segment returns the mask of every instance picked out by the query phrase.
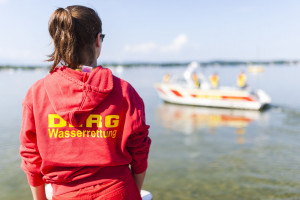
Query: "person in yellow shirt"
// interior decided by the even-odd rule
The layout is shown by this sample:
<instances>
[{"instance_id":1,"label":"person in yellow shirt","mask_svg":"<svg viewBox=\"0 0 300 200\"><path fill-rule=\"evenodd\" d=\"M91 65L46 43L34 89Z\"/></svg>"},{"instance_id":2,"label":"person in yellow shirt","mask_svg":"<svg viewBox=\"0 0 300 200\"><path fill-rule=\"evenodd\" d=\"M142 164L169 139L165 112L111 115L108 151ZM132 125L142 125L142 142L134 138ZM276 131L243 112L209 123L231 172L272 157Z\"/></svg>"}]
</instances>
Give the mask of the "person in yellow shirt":
<instances>
[{"instance_id":1,"label":"person in yellow shirt","mask_svg":"<svg viewBox=\"0 0 300 200\"><path fill-rule=\"evenodd\" d=\"M201 87L200 86L200 82L198 77L196 73L194 73L196 72L192 73L192 79L194 83L194 86L197 88Z\"/></svg>"},{"instance_id":2,"label":"person in yellow shirt","mask_svg":"<svg viewBox=\"0 0 300 200\"><path fill-rule=\"evenodd\" d=\"M215 74L212 74L209 78L211 85L213 88L218 88L219 84L219 77L217 73L213 73Z\"/></svg>"},{"instance_id":3,"label":"person in yellow shirt","mask_svg":"<svg viewBox=\"0 0 300 200\"><path fill-rule=\"evenodd\" d=\"M238 87L242 89L246 88L247 84L246 83L247 78L245 73L244 72L243 70L239 75L237 81L237 83Z\"/></svg>"}]
</instances>

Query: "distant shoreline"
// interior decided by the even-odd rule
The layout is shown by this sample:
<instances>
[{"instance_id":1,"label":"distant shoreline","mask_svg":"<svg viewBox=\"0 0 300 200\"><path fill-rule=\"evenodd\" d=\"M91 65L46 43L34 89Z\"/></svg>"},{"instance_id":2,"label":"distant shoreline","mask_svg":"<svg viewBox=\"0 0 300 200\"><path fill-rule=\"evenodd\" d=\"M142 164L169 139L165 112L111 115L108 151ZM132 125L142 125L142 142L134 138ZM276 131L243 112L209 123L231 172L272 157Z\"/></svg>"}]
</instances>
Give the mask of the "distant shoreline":
<instances>
[{"instance_id":1,"label":"distant shoreline","mask_svg":"<svg viewBox=\"0 0 300 200\"><path fill-rule=\"evenodd\" d=\"M300 60L285 60L263 61L229 61L215 60L213 61L203 62L199 62L200 65L205 67L208 66L241 66L246 65L244 66L259 65L267 66L270 65L300 65ZM175 67L186 66L191 62L160 62L162 63L156 62L143 62L121 63L117 63L111 62L113 63L102 63L101 65L105 67L115 67L119 66L128 67L142 67L140 66L147 67L157 66L162 67ZM19 70L29 70L46 69L50 69L50 66L40 66L36 65L28 66L30 65L25 66L13 65L0 65L0 70L10 69Z\"/></svg>"}]
</instances>

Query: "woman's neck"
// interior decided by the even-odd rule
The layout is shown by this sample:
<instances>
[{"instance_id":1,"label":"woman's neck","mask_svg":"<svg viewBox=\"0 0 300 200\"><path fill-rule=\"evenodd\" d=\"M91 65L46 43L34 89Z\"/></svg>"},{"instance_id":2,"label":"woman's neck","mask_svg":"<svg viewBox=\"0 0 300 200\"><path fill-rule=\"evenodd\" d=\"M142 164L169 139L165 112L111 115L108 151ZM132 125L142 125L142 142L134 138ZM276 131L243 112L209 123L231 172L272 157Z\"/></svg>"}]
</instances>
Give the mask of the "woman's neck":
<instances>
[{"instance_id":1,"label":"woman's neck","mask_svg":"<svg viewBox=\"0 0 300 200\"><path fill-rule=\"evenodd\" d=\"M78 65L78 69L82 69L82 66L87 66L95 68L97 67L97 60L95 61L91 64L87 65L88 64L83 64L79 66Z\"/></svg>"},{"instance_id":2,"label":"woman's neck","mask_svg":"<svg viewBox=\"0 0 300 200\"><path fill-rule=\"evenodd\" d=\"M95 60L90 66L94 68L97 67L97 60Z\"/></svg>"}]
</instances>

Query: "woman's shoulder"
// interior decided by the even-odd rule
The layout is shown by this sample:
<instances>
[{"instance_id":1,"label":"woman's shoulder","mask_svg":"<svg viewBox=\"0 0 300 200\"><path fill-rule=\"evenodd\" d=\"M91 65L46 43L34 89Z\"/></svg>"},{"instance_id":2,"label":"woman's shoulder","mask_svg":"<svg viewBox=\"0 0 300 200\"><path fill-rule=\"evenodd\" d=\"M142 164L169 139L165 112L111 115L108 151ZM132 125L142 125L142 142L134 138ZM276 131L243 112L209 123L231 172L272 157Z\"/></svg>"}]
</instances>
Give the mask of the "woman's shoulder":
<instances>
[{"instance_id":1,"label":"woman's shoulder","mask_svg":"<svg viewBox=\"0 0 300 200\"><path fill-rule=\"evenodd\" d=\"M124 96L126 100L127 98L128 103L138 105L144 105L143 100L138 93L132 84L127 81L122 79L115 76L114 77L114 87L115 89L119 88L122 92L123 98Z\"/></svg>"},{"instance_id":2,"label":"woman's shoulder","mask_svg":"<svg viewBox=\"0 0 300 200\"><path fill-rule=\"evenodd\" d=\"M44 83L45 79L46 79L51 75L50 73L48 74L42 78L38 80L33 84L32 85L29 89L30 91L30 89L34 91L39 91L44 89Z\"/></svg>"},{"instance_id":3,"label":"woman's shoulder","mask_svg":"<svg viewBox=\"0 0 300 200\"><path fill-rule=\"evenodd\" d=\"M33 84L30 87L27 91L27 92L23 100L23 104L32 105L34 100L36 97L37 96L41 96L46 93L44 86L44 81L49 75L49 74L44 77L38 80Z\"/></svg>"},{"instance_id":4,"label":"woman's shoulder","mask_svg":"<svg viewBox=\"0 0 300 200\"><path fill-rule=\"evenodd\" d=\"M134 93L138 94L137 93L135 89L132 85L132 84L125 80L118 77L114 75L113 74L114 80L114 88L117 89L117 88L122 90L122 91L125 95L129 95Z\"/></svg>"}]
</instances>

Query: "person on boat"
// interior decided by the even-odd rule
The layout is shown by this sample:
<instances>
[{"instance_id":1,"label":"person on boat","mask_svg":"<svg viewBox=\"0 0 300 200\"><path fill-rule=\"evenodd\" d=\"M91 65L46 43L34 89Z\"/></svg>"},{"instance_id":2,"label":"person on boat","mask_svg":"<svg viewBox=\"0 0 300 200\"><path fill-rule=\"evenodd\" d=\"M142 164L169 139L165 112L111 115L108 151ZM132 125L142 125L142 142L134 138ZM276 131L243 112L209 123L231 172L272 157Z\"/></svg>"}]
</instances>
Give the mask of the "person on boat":
<instances>
[{"instance_id":1,"label":"person on boat","mask_svg":"<svg viewBox=\"0 0 300 200\"><path fill-rule=\"evenodd\" d=\"M141 200L140 192L146 172L149 149L152 140L148 137L149 126L145 123L145 112L143 100L129 83L114 76L110 70L97 65L97 59L100 55L104 35L102 31L102 23L97 13L91 8L75 5L56 9L49 19L49 33L53 40L54 50L49 59L53 63L48 75L31 86L23 101L22 125L20 135L20 153L22 161L21 167L25 171L34 199L42 200L46 199L44 183L51 183L53 190L53 200L64 199L86 199ZM58 66L61 62L65 66Z\"/></svg>"},{"instance_id":2,"label":"person on boat","mask_svg":"<svg viewBox=\"0 0 300 200\"><path fill-rule=\"evenodd\" d=\"M219 77L217 73L216 72L209 77L209 78L212 88L218 88L219 84Z\"/></svg>"},{"instance_id":3,"label":"person on boat","mask_svg":"<svg viewBox=\"0 0 300 200\"><path fill-rule=\"evenodd\" d=\"M238 76L237 80L237 84L239 88L244 89L247 87L247 83L246 82L247 78L245 73L244 72L243 70Z\"/></svg>"},{"instance_id":4,"label":"person on boat","mask_svg":"<svg viewBox=\"0 0 300 200\"><path fill-rule=\"evenodd\" d=\"M198 77L195 71L194 73L193 71L192 75L192 79L195 87L198 88L200 87L200 82Z\"/></svg>"},{"instance_id":5,"label":"person on boat","mask_svg":"<svg viewBox=\"0 0 300 200\"><path fill-rule=\"evenodd\" d=\"M168 73L164 75L163 78L163 82L165 83L169 83L171 78L171 75Z\"/></svg>"}]
</instances>

